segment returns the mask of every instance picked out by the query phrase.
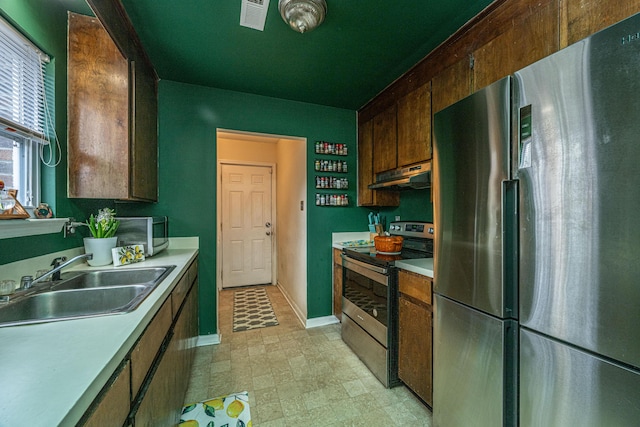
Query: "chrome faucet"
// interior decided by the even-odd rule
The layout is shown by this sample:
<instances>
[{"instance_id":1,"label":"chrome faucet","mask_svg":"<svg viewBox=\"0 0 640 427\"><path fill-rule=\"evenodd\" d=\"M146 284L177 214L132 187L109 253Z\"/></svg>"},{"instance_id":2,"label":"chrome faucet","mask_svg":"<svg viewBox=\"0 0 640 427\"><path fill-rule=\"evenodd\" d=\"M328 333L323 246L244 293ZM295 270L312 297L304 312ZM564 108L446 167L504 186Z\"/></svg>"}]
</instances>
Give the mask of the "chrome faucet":
<instances>
[{"instance_id":1,"label":"chrome faucet","mask_svg":"<svg viewBox=\"0 0 640 427\"><path fill-rule=\"evenodd\" d=\"M79 255L67 261L66 257L55 258L52 263L53 268L51 270L32 280L22 280L22 289L29 289L34 285L45 280L48 276L52 276L53 280L59 280L61 270L71 264L77 261L85 259L90 260L94 257L92 253L88 253Z\"/></svg>"}]
</instances>

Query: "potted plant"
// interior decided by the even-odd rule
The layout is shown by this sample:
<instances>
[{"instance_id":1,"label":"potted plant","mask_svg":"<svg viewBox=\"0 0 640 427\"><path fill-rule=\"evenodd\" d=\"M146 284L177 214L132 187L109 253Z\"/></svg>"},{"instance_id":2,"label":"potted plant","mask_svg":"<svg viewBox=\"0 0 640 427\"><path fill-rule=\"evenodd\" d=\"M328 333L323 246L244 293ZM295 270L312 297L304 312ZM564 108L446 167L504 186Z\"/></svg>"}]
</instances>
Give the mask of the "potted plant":
<instances>
[{"instance_id":1,"label":"potted plant","mask_svg":"<svg viewBox=\"0 0 640 427\"><path fill-rule=\"evenodd\" d=\"M117 238L115 235L120 223L115 217L115 211L109 208L99 209L97 217L91 214L89 219L86 223L91 233L92 237L84 238L85 253L93 253L93 258L88 261L89 265L96 266L109 265L112 261L112 257L111 250L117 246Z\"/></svg>"}]
</instances>

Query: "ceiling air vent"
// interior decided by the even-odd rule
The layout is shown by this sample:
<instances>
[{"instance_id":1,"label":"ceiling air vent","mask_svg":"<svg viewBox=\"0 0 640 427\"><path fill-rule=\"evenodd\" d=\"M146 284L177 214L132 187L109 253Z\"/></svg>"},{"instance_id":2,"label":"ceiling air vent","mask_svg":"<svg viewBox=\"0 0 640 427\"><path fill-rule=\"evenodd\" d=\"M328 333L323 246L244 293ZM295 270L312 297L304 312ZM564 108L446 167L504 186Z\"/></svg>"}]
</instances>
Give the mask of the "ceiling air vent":
<instances>
[{"instance_id":1,"label":"ceiling air vent","mask_svg":"<svg viewBox=\"0 0 640 427\"><path fill-rule=\"evenodd\" d=\"M269 0L242 0L241 7L240 25L243 26L261 31L263 32L269 4Z\"/></svg>"}]
</instances>

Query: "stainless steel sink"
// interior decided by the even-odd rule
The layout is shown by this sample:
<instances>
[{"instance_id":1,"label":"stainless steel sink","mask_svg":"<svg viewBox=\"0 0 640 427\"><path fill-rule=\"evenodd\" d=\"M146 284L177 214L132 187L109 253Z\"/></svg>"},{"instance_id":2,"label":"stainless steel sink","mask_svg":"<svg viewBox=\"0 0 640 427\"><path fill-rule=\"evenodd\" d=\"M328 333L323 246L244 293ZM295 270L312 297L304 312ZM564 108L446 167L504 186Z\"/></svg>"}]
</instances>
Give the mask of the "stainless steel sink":
<instances>
[{"instance_id":1,"label":"stainless steel sink","mask_svg":"<svg viewBox=\"0 0 640 427\"><path fill-rule=\"evenodd\" d=\"M120 270L96 270L65 277L61 281L46 285L38 286L35 290L18 295L8 303L0 304L0 327L13 326L126 313L135 310L140 304L176 266Z\"/></svg>"},{"instance_id":2,"label":"stainless steel sink","mask_svg":"<svg viewBox=\"0 0 640 427\"><path fill-rule=\"evenodd\" d=\"M98 270L85 272L79 275L72 273L62 274L63 281L54 284L50 289L57 290L83 289L116 286L127 286L133 284L144 284L157 283L169 273L174 267L170 267L160 267L120 270Z\"/></svg>"}]
</instances>

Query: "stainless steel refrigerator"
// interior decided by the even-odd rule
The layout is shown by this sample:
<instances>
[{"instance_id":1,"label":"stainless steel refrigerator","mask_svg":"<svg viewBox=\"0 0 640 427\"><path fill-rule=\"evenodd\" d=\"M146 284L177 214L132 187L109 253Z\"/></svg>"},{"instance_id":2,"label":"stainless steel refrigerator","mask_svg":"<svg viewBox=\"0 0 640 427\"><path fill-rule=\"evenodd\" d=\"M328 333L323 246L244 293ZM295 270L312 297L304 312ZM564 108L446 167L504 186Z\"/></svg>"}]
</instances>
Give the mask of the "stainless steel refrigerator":
<instances>
[{"instance_id":1,"label":"stainless steel refrigerator","mask_svg":"<svg viewBox=\"0 0 640 427\"><path fill-rule=\"evenodd\" d=\"M640 212L640 15L636 15L542 60L434 115L434 138L440 196L437 208L434 327L434 425L439 426L627 426L640 424L640 222L635 218Z\"/></svg>"},{"instance_id":2,"label":"stainless steel refrigerator","mask_svg":"<svg viewBox=\"0 0 640 427\"><path fill-rule=\"evenodd\" d=\"M640 210L640 15L635 15L514 74L514 173L520 188L520 254L519 258L520 330L520 426L623 426L640 425L640 223L637 219Z\"/></svg>"},{"instance_id":3,"label":"stainless steel refrigerator","mask_svg":"<svg viewBox=\"0 0 640 427\"><path fill-rule=\"evenodd\" d=\"M516 422L517 338L516 225L517 183L510 177L511 103L511 78L505 78L435 114L434 121L435 148L440 199L437 205L436 247L434 324L433 413L434 425L444 427L467 426L513 426Z\"/></svg>"}]
</instances>

